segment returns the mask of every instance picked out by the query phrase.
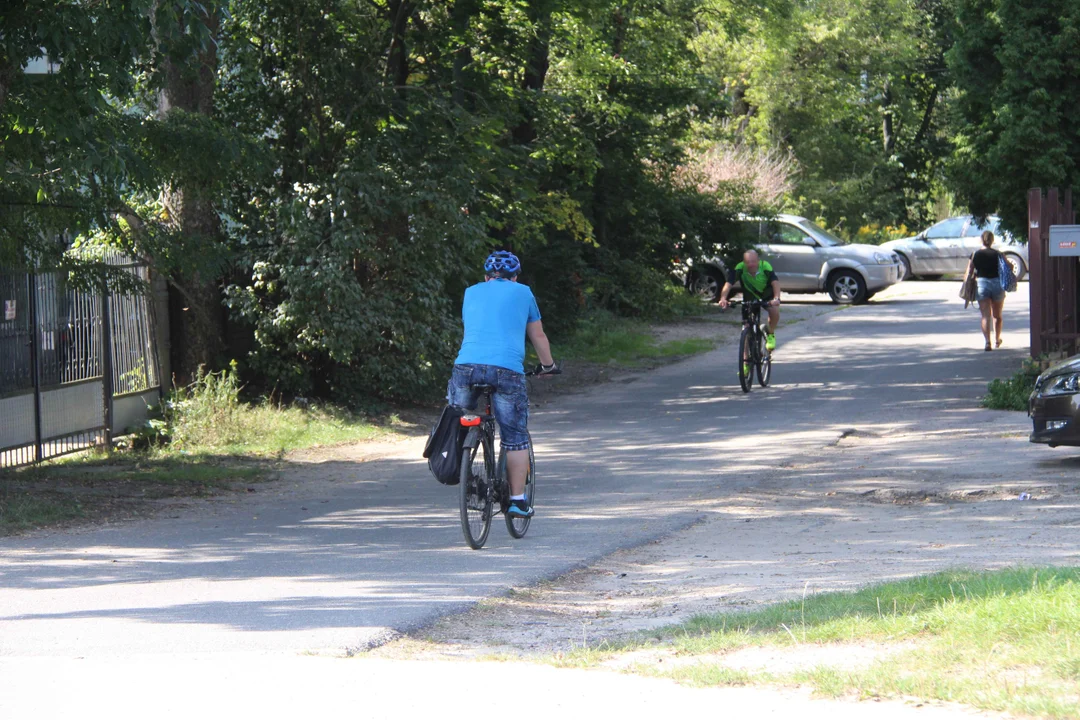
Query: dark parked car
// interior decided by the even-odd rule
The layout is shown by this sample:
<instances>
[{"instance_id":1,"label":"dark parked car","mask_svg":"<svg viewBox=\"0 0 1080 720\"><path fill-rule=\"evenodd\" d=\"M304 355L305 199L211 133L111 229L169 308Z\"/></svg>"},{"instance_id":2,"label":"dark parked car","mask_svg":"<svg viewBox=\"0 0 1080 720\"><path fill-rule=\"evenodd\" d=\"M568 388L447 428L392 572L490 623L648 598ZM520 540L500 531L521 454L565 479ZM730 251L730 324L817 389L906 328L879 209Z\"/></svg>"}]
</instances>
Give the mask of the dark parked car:
<instances>
[{"instance_id":1,"label":"dark parked car","mask_svg":"<svg viewBox=\"0 0 1080 720\"><path fill-rule=\"evenodd\" d=\"M1080 356L1074 356L1055 365L1039 376L1029 402L1029 414L1033 422L1033 431L1030 437L1030 442L1047 444L1054 448L1059 445L1080 446Z\"/></svg>"}]
</instances>

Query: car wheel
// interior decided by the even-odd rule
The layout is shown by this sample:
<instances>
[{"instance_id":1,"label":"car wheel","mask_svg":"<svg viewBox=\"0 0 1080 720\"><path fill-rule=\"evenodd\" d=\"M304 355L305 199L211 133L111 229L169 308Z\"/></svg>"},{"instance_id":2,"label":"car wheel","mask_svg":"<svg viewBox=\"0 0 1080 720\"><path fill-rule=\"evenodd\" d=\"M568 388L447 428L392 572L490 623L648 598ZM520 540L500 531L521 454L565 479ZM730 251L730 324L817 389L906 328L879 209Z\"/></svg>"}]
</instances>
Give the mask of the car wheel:
<instances>
[{"instance_id":1,"label":"car wheel","mask_svg":"<svg viewBox=\"0 0 1080 720\"><path fill-rule=\"evenodd\" d=\"M1005 253L1005 257L1012 267L1013 273L1018 283L1025 275L1026 271L1023 259L1018 255L1014 253Z\"/></svg>"},{"instance_id":2,"label":"car wheel","mask_svg":"<svg viewBox=\"0 0 1080 720\"><path fill-rule=\"evenodd\" d=\"M866 285L861 275L853 270L844 269L835 271L828 277L827 288L828 292L833 302L839 304L860 304L866 301L867 297Z\"/></svg>"},{"instance_id":3,"label":"car wheel","mask_svg":"<svg viewBox=\"0 0 1080 720\"><path fill-rule=\"evenodd\" d=\"M706 300L713 302L718 302L724 283L719 272L712 269L706 269L701 271L696 272L690 284L690 292Z\"/></svg>"},{"instance_id":4,"label":"car wheel","mask_svg":"<svg viewBox=\"0 0 1080 720\"><path fill-rule=\"evenodd\" d=\"M898 254L902 266L902 270L900 280L902 281L912 279L913 277L910 261L904 254Z\"/></svg>"}]
</instances>

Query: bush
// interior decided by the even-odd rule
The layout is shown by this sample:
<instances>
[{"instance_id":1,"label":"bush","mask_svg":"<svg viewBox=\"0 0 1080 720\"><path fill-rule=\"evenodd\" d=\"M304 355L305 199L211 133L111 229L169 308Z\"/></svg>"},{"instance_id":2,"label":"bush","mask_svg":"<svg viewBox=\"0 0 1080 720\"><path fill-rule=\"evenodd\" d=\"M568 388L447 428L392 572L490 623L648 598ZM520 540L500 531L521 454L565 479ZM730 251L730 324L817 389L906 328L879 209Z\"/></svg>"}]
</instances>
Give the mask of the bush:
<instances>
[{"instance_id":1,"label":"bush","mask_svg":"<svg viewBox=\"0 0 1080 720\"><path fill-rule=\"evenodd\" d=\"M858 228L851 241L857 243L879 245L890 240L906 238L914 235L904 223L897 226L887 225L883 227L875 222Z\"/></svg>"},{"instance_id":2,"label":"bush","mask_svg":"<svg viewBox=\"0 0 1080 720\"><path fill-rule=\"evenodd\" d=\"M1024 361L1021 369L1010 378L992 380L988 387L988 392L982 401L982 406L990 409L1001 410L1027 411L1029 398L1034 389L1035 382L1040 372L1040 366L1034 361L1029 359Z\"/></svg>"},{"instance_id":3,"label":"bush","mask_svg":"<svg viewBox=\"0 0 1080 720\"><path fill-rule=\"evenodd\" d=\"M798 172L798 162L790 151L782 148L758 148L741 143L717 143L693 153L689 164L682 169L682 173L688 181L697 187L702 194L723 194L736 187L743 187L742 200L757 206L777 207L795 190L795 177Z\"/></svg>"}]
</instances>

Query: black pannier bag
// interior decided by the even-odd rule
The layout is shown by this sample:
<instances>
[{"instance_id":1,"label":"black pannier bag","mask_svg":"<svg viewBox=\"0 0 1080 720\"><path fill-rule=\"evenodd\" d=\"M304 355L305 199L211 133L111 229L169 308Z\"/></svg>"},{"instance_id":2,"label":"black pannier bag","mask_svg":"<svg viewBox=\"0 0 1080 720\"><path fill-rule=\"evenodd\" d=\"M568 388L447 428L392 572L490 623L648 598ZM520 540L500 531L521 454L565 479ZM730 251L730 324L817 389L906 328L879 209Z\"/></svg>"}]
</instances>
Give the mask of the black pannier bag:
<instances>
[{"instance_id":1,"label":"black pannier bag","mask_svg":"<svg viewBox=\"0 0 1080 720\"><path fill-rule=\"evenodd\" d=\"M461 421L464 411L459 407L447 405L443 410L438 421L433 427L422 456L427 459L429 469L439 482L446 485L457 485L459 480L462 446L467 428L462 427Z\"/></svg>"}]
</instances>

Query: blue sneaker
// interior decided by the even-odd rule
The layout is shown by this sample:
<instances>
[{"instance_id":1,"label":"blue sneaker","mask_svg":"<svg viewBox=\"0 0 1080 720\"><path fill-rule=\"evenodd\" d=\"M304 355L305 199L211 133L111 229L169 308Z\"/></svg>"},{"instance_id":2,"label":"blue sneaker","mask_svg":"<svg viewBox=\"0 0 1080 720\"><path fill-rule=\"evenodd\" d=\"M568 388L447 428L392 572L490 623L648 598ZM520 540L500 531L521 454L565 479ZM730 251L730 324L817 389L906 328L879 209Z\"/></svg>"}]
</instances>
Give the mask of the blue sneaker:
<instances>
[{"instance_id":1,"label":"blue sneaker","mask_svg":"<svg viewBox=\"0 0 1080 720\"><path fill-rule=\"evenodd\" d=\"M534 509L524 500L512 500L506 512L508 517L525 519L530 518L534 515Z\"/></svg>"}]
</instances>

